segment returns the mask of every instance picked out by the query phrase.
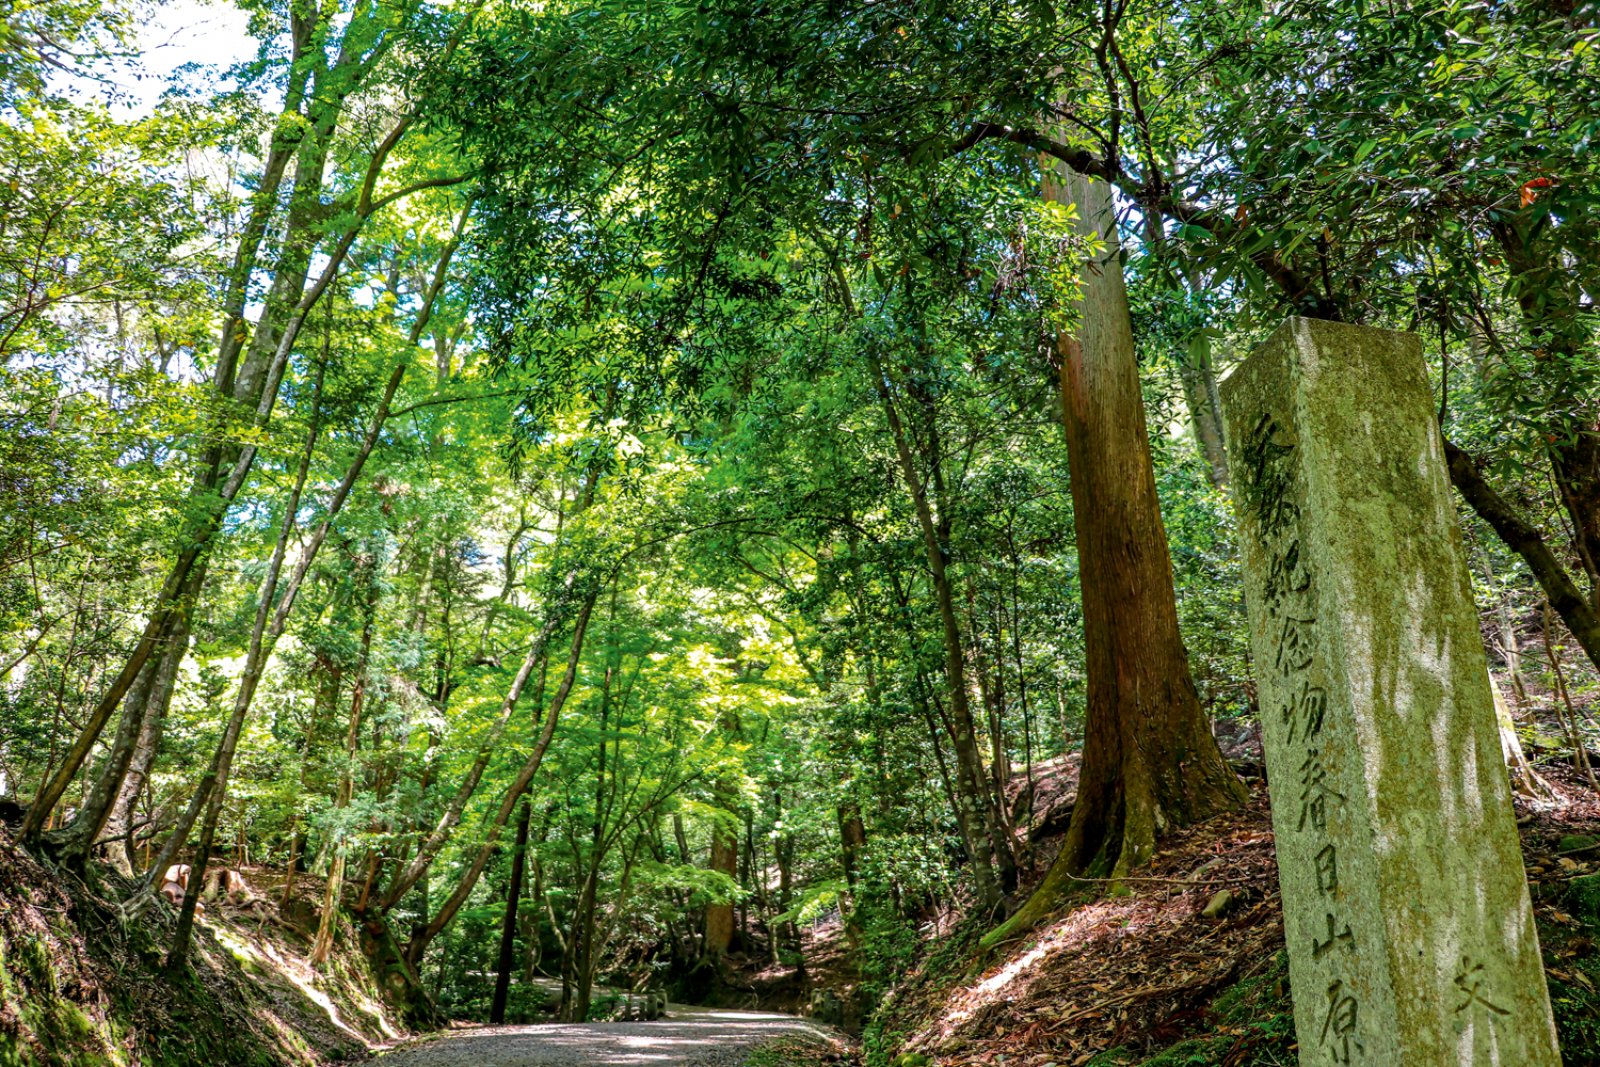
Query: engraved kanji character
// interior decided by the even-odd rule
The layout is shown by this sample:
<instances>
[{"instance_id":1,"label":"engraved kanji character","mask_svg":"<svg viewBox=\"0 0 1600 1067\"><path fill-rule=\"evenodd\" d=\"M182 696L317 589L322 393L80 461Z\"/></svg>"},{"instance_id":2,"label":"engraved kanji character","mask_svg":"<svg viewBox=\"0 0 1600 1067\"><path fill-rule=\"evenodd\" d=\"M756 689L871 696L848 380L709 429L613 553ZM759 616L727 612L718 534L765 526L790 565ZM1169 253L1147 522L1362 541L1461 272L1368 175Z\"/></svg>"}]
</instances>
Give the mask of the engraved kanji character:
<instances>
[{"instance_id":1,"label":"engraved kanji character","mask_svg":"<svg viewBox=\"0 0 1600 1067\"><path fill-rule=\"evenodd\" d=\"M1301 561L1299 540L1295 539L1281 552L1274 554L1269 564L1264 590L1264 597L1269 606L1275 610L1277 605L1288 596L1306 593L1310 588L1312 580L1310 572Z\"/></svg>"},{"instance_id":2,"label":"engraved kanji character","mask_svg":"<svg viewBox=\"0 0 1600 1067\"><path fill-rule=\"evenodd\" d=\"M1313 937L1313 956L1319 960L1341 944L1349 951L1355 951L1354 938L1350 926L1346 923L1342 932L1336 929L1337 925L1335 917L1331 912L1326 912L1327 940L1323 941Z\"/></svg>"},{"instance_id":3,"label":"engraved kanji character","mask_svg":"<svg viewBox=\"0 0 1600 1067\"><path fill-rule=\"evenodd\" d=\"M1272 539L1299 519L1299 507L1293 500L1294 478L1293 445L1279 440L1280 428L1270 413L1265 413L1247 436L1244 448L1244 464L1248 474L1244 488L1244 502L1247 509L1257 517L1264 538Z\"/></svg>"},{"instance_id":4,"label":"engraved kanji character","mask_svg":"<svg viewBox=\"0 0 1600 1067\"><path fill-rule=\"evenodd\" d=\"M1318 889L1322 894L1327 895L1337 890L1339 883L1338 879L1337 850L1335 844L1329 843L1317 853L1314 860Z\"/></svg>"},{"instance_id":5,"label":"engraved kanji character","mask_svg":"<svg viewBox=\"0 0 1600 1067\"><path fill-rule=\"evenodd\" d=\"M1355 1033L1358 1025L1359 1003L1355 996L1345 991L1343 980L1334 980L1327 988L1328 1007L1320 1037L1321 1043L1331 1051L1335 1064L1351 1064L1353 1049L1355 1053L1364 1053L1364 1047Z\"/></svg>"},{"instance_id":6,"label":"engraved kanji character","mask_svg":"<svg viewBox=\"0 0 1600 1067\"><path fill-rule=\"evenodd\" d=\"M1304 727L1304 736L1308 739L1320 734L1325 716L1327 699L1325 690L1321 687L1316 687L1303 683L1296 710Z\"/></svg>"},{"instance_id":7,"label":"engraved kanji character","mask_svg":"<svg viewBox=\"0 0 1600 1067\"><path fill-rule=\"evenodd\" d=\"M1462 972L1455 977L1454 983L1463 998L1454 1010L1459 1014L1477 1003L1497 1015L1508 1015L1510 1011L1491 1002L1482 991L1485 980L1483 973L1485 968L1482 963L1474 964L1470 956L1462 956Z\"/></svg>"},{"instance_id":8,"label":"engraved kanji character","mask_svg":"<svg viewBox=\"0 0 1600 1067\"><path fill-rule=\"evenodd\" d=\"M1282 704L1280 714L1281 720L1286 731L1286 742L1291 743L1295 741L1298 728L1298 721L1296 713L1296 701L1292 697Z\"/></svg>"},{"instance_id":9,"label":"engraved kanji character","mask_svg":"<svg viewBox=\"0 0 1600 1067\"><path fill-rule=\"evenodd\" d=\"M1293 742L1301 733L1307 742L1321 733L1326 711L1326 691L1321 687L1310 686L1307 681L1302 681L1298 690L1281 709L1281 717L1287 731L1287 740Z\"/></svg>"},{"instance_id":10,"label":"engraved kanji character","mask_svg":"<svg viewBox=\"0 0 1600 1067\"><path fill-rule=\"evenodd\" d=\"M1308 822L1319 832L1325 832L1329 800L1342 803L1346 797L1332 787L1327 780L1328 773L1317 748L1311 748L1299 771L1301 787L1300 802L1301 806L1297 829L1304 830Z\"/></svg>"},{"instance_id":11,"label":"engraved kanji character","mask_svg":"<svg viewBox=\"0 0 1600 1067\"><path fill-rule=\"evenodd\" d=\"M1277 647L1276 665L1279 670L1287 673L1303 670L1313 662L1315 646L1315 617L1284 614Z\"/></svg>"}]
</instances>

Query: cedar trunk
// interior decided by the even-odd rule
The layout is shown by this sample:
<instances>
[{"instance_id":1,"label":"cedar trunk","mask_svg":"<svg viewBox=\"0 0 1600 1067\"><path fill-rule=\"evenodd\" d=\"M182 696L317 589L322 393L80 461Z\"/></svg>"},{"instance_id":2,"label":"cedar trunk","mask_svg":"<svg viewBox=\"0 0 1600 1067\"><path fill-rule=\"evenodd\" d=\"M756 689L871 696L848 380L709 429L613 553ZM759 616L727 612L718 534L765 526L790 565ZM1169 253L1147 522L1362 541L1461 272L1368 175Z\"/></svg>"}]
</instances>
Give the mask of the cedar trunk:
<instances>
[{"instance_id":1,"label":"cedar trunk","mask_svg":"<svg viewBox=\"0 0 1600 1067\"><path fill-rule=\"evenodd\" d=\"M1087 657L1088 703L1080 786L1065 844L1042 885L1013 919L990 936L995 939L1029 927L1054 910L1079 875L1120 879L1152 856L1158 835L1239 805L1245 798L1245 789L1223 760L1199 703L1178 626L1170 557L1156 493L1141 391L1109 187L1074 174L1046 177L1045 196L1079 206L1079 231L1105 243L1084 267L1076 335L1063 333L1057 341L1062 409L1071 474Z\"/></svg>"},{"instance_id":2,"label":"cedar trunk","mask_svg":"<svg viewBox=\"0 0 1600 1067\"><path fill-rule=\"evenodd\" d=\"M1228 485L1227 462L1218 391L1209 338L1202 332L1190 339L1179 369L1197 449L1205 463L1207 477L1215 488L1225 490Z\"/></svg>"},{"instance_id":3,"label":"cedar trunk","mask_svg":"<svg viewBox=\"0 0 1600 1067\"><path fill-rule=\"evenodd\" d=\"M704 952L707 957L718 960L730 950L734 928L734 905L729 902L708 904L705 911ZM736 835L729 832L723 821L719 819L713 828L710 858L710 869L736 880L738 859L738 843ZM730 797L727 802L731 807L732 801Z\"/></svg>"}]
</instances>

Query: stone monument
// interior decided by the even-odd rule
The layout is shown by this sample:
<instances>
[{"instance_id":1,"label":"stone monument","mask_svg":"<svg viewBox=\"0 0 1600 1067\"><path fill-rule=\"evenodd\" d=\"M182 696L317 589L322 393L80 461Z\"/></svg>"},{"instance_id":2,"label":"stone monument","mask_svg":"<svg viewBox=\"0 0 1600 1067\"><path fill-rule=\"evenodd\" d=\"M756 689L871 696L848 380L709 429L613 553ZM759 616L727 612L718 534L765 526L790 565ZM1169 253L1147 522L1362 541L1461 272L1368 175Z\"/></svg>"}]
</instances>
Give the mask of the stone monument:
<instances>
[{"instance_id":1,"label":"stone monument","mask_svg":"<svg viewBox=\"0 0 1600 1067\"><path fill-rule=\"evenodd\" d=\"M1412 335L1316 320L1290 319L1228 378L1222 388L1283 903L1301 1065L1559 1067L1558 1050L1466 561L1420 344Z\"/></svg>"}]
</instances>

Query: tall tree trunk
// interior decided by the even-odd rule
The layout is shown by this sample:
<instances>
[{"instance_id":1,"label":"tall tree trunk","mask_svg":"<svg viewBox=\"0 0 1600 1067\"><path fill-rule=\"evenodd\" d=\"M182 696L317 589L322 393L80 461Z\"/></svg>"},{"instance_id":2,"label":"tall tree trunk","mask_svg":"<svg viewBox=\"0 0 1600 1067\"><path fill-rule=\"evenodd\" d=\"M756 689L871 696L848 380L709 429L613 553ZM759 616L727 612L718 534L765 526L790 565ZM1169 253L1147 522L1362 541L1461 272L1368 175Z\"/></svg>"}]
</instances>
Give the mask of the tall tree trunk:
<instances>
[{"instance_id":1,"label":"tall tree trunk","mask_svg":"<svg viewBox=\"0 0 1600 1067\"><path fill-rule=\"evenodd\" d=\"M598 869L596 864L592 859L583 882L572 932L568 940L571 951L571 995L564 1021L587 1022L592 1005L593 983L597 950Z\"/></svg>"},{"instance_id":2,"label":"tall tree trunk","mask_svg":"<svg viewBox=\"0 0 1600 1067\"><path fill-rule=\"evenodd\" d=\"M541 732L532 751L510 786L495 813L491 816L485 839L451 894L422 929L416 931L406 948L406 957L413 966L417 966L431 941L450 923L469 897L490 857L512 812L539 771L556 729L562 711L574 684L587 630L598 592L592 589L585 594L577 616L565 671L546 711Z\"/></svg>"},{"instance_id":3,"label":"tall tree trunk","mask_svg":"<svg viewBox=\"0 0 1600 1067\"><path fill-rule=\"evenodd\" d=\"M1537 772L1525 755L1511 710L1497 681L1491 672L1488 679L1491 690L1503 756L1514 792L1532 800L1547 801L1555 797L1551 787Z\"/></svg>"},{"instance_id":4,"label":"tall tree trunk","mask_svg":"<svg viewBox=\"0 0 1600 1067\"><path fill-rule=\"evenodd\" d=\"M489 1024L499 1024L504 1022L515 952L515 939L518 929L518 910L524 877L531 817L531 804L524 799L517 827L508 896L502 926L495 984L489 1014Z\"/></svg>"},{"instance_id":5,"label":"tall tree trunk","mask_svg":"<svg viewBox=\"0 0 1600 1067\"><path fill-rule=\"evenodd\" d=\"M1043 195L1078 208L1078 231L1104 244L1083 270L1077 332L1057 337L1061 399L1071 474L1087 656L1088 706L1080 786L1064 846L1040 887L1014 918L990 935L990 944L1030 927L1056 909L1081 875L1121 879L1152 856L1159 835L1240 805L1247 793L1222 758L1198 701L1178 626L1170 557L1156 492L1112 199L1107 184L1047 166Z\"/></svg>"},{"instance_id":6,"label":"tall tree trunk","mask_svg":"<svg viewBox=\"0 0 1600 1067\"><path fill-rule=\"evenodd\" d=\"M504 696L495 722L479 747L475 757L435 825L420 842L417 853L405 867L398 871L384 894L379 910L386 912L392 910L427 871L458 825L488 766L501 744L528 683L543 666L549 640L559 628L562 618L552 607L551 614L533 642ZM569 581L576 582L579 573L575 569L569 576Z\"/></svg>"},{"instance_id":7,"label":"tall tree trunk","mask_svg":"<svg viewBox=\"0 0 1600 1067\"><path fill-rule=\"evenodd\" d=\"M1023 656L1020 581L1021 564L1017 554L1015 539L1008 530L1008 542L1011 558L1011 589L1009 618L1013 663L1017 684L1017 692L1023 718L1026 783L1023 794L1025 802L1019 819L1025 829L1031 827L1035 809L1036 796L1033 711L1030 705L1025 661ZM1031 834L1025 832L1022 836L1023 847L1031 847Z\"/></svg>"},{"instance_id":8,"label":"tall tree trunk","mask_svg":"<svg viewBox=\"0 0 1600 1067\"><path fill-rule=\"evenodd\" d=\"M570 1021L586 1022L592 1003L593 983L599 950L597 935L598 885L607 849L606 821L610 801L615 797L608 797L608 737L613 706L613 686L620 664L620 651L615 641L617 586L613 585L608 619L605 667L602 679L597 753L586 873L569 943L572 947L573 971L576 982L576 998Z\"/></svg>"},{"instance_id":9,"label":"tall tree trunk","mask_svg":"<svg viewBox=\"0 0 1600 1067\"><path fill-rule=\"evenodd\" d=\"M522 979L525 985L530 985L535 978L542 961L542 946L539 928L539 915L544 899L542 866L536 858L532 861L533 877L528 909L521 910L520 924L526 950L522 966Z\"/></svg>"},{"instance_id":10,"label":"tall tree trunk","mask_svg":"<svg viewBox=\"0 0 1600 1067\"><path fill-rule=\"evenodd\" d=\"M991 909L999 906L1015 877L1013 849L996 817L999 806L988 784L966 676L965 648L956 608L954 589L948 571L948 549L941 531L942 517L935 517L892 391L893 385L880 358L869 350L869 368L893 439L903 484L911 498L923 540L932 589L939 614L944 646L946 686L950 703L950 732L956 759L956 800L964 815L959 821L964 832L980 901ZM938 455L930 460L930 468L937 467Z\"/></svg>"},{"instance_id":11,"label":"tall tree trunk","mask_svg":"<svg viewBox=\"0 0 1600 1067\"><path fill-rule=\"evenodd\" d=\"M1189 339L1179 370L1196 445L1205 464L1208 478L1216 489L1226 489L1228 484L1227 463L1217 384L1209 337L1203 332L1198 332Z\"/></svg>"},{"instance_id":12,"label":"tall tree trunk","mask_svg":"<svg viewBox=\"0 0 1600 1067\"><path fill-rule=\"evenodd\" d=\"M841 864L850 898L844 916L846 935L852 945L858 945L862 930L857 912L859 903L856 893L861 861L867 839L867 832L857 803L853 799L841 805L837 810L841 847Z\"/></svg>"},{"instance_id":13,"label":"tall tree trunk","mask_svg":"<svg viewBox=\"0 0 1600 1067\"><path fill-rule=\"evenodd\" d=\"M795 845L793 835L786 828L774 840L774 859L779 871L777 914L787 914L792 906ZM801 945L799 928L793 919L785 919L777 928L768 930L775 947L785 946L798 953ZM781 825L783 817L783 803L781 794L774 793L774 810ZM775 959L780 955L774 951ZM803 971L803 959L800 966ZM758 875L763 882L764 877Z\"/></svg>"},{"instance_id":14,"label":"tall tree trunk","mask_svg":"<svg viewBox=\"0 0 1600 1067\"><path fill-rule=\"evenodd\" d=\"M964 843L970 850L972 840L981 840L977 830L971 826L972 813L971 806L961 800L943 748L942 737L950 732L941 728L942 710L937 710L931 692L932 687L919 670L914 679L915 701L922 715L942 787L953 812Z\"/></svg>"},{"instance_id":15,"label":"tall tree trunk","mask_svg":"<svg viewBox=\"0 0 1600 1067\"><path fill-rule=\"evenodd\" d=\"M968 624L974 661L974 670L981 702L986 714L986 731L990 749L989 768L993 794L1000 799L998 819L1007 836L1011 835L1009 812L1004 800L1010 784L1010 761L1005 726L1006 699L1004 685L1004 662L997 623L993 632L996 654L992 659L987 653L975 593L969 584L967 596L968 606Z\"/></svg>"},{"instance_id":16,"label":"tall tree trunk","mask_svg":"<svg viewBox=\"0 0 1600 1067\"><path fill-rule=\"evenodd\" d=\"M312 414L305 444L301 452L293 485L286 501L279 533L258 591L258 601L245 666L235 701L214 761L212 786L200 835L200 847L193 865L192 877L197 880L203 877L226 797L232 762L249 707L274 645L283 630L301 580L322 539L316 536L305 550L275 614L273 608L283 566L321 426L320 410L325 363L318 365L312 397ZM171 969L182 965L186 958L193 908L186 898L167 965ZM325 536L326 528L344 497L339 493L319 533ZM181 822L177 833L186 837L191 823Z\"/></svg>"},{"instance_id":17,"label":"tall tree trunk","mask_svg":"<svg viewBox=\"0 0 1600 1067\"><path fill-rule=\"evenodd\" d=\"M1498 582L1488 553L1480 547L1476 553L1490 594L1494 599L1494 607L1498 640L1497 644L1511 684L1515 700L1519 706L1525 705L1528 699L1525 679L1522 671L1520 641L1515 624L1510 595Z\"/></svg>"},{"instance_id":18,"label":"tall tree trunk","mask_svg":"<svg viewBox=\"0 0 1600 1067\"><path fill-rule=\"evenodd\" d=\"M303 798L310 793L310 762L317 743L317 735L325 714L331 715L336 712L342 685L342 670L335 664L329 663L322 670L305 736L305 751L302 758L300 774L300 793ZM298 807L291 812L292 829L289 853L285 866L285 878L280 897L280 908L287 907L293 897L298 873L305 867L304 854L306 834Z\"/></svg>"},{"instance_id":19,"label":"tall tree trunk","mask_svg":"<svg viewBox=\"0 0 1600 1067\"><path fill-rule=\"evenodd\" d=\"M121 704L151 656L177 626L192 602L182 594L199 568L202 574L231 505L249 478L259 447L253 442L238 450L224 480L207 473L197 480L197 517L185 537L185 546L170 569L141 637L126 663L94 707L65 759L52 777L43 784L24 823L21 836L28 841L36 840L72 781L93 750L116 708ZM316 285L304 294L281 328L264 322L258 333L270 332L277 342L261 366L241 375L235 389L248 389L257 397L251 428L259 431L268 426L291 351L309 313L343 265L351 244L367 215L360 215L331 254ZM270 302L264 320L276 310ZM120 789L120 774L112 789Z\"/></svg>"},{"instance_id":20,"label":"tall tree trunk","mask_svg":"<svg viewBox=\"0 0 1600 1067\"><path fill-rule=\"evenodd\" d=\"M931 683L919 667L913 678L914 700L922 716L942 788L955 818L962 841L970 857L986 843L982 824L975 821L979 810L959 794L941 739L954 733L941 707L936 715ZM890 568L889 577L908 643L914 648L921 640L912 622L913 612L909 594L895 570ZM883 715L881 689L876 674L875 657L869 650L865 658L868 700L881 721ZM865 615L866 593L855 550L852 546L851 571L861 612ZM888 813L895 800L885 791L880 791L879 801L883 811ZM881 771L883 752L881 734L876 749ZM981 877L984 868L974 864L974 872Z\"/></svg>"},{"instance_id":21,"label":"tall tree trunk","mask_svg":"<svg viewBox=\"0 0 1600 1067\"><path fill-rule=\"evenodd\" d=\"M369 608L363 631L362 650L352 694L345 746L345 766L335 800L335 809L342 810L348 808L354 796L354 764L359 748L359 734L362 717L370 649L373 611ZM341 908L343 881L348 849L344 842L334 842L331 870L326 883L318 929L314 938L309 958L312 967L319 969L325 965L331 953Z\"/></svg>"},{"instance_id":22,"label":"tall tree trunk","mask_svg":"<svg viewBox=\"0 0 1600 1067\"><path fill-rule=\"evenodd\" d=\"M758 907L763 914L766 910L766 894L757 874L757 853L754 830L754 810L747 806L743 814L743 841L737 879L740 885L751 887ZM752 943L752 934L750 924L750 897L740 900L737 910L739 935L746 946ZM777 944L775 939L769 937L769 949L773 963L777 962Z\"/></svg>"},{"instance_id":23,"label":"tall tree trunk","mask_svg":"<svg viewBox=\"0 0 1600 1067\"><path fill-rule=\"evenodd\" d=\"M735 926L734 905L730 902L713 902L706 905L704 923L703 952L710 960L720 960L730 950ZM731 881L737 882L739 845L738 835L729 828L734 817L729 809L726 820L719 818L715 820L712 827L709 870L726 875ZM730 789L721 789L719 807L730 809L734 803Z\"/></svg>"},{"instance_id":24,"label":"tall tree trunk","mask_svg":"<svg viewBox=\"0 0 1600 1067\"><path fill-rule=\"evenodd\" d=\"M678 855L679 864L685 866L691 866L693 862L687 842L686 829L681 812L674 811L672 818L674 839Z\"/></svg>"},{"instance_id":25,"label":"tall tree trunk","mask_svg":"<svg viewBox=\"0 0 1600 1067\"><path fill-rule=\"evenodd\" d=\"M853 891L858 880L861 858L868 837L858 803L850 801L839 806L837 813L839 822L841 845L841 862L847 886Z\"/></svg>"},{"instance_id":26,"label":"tall tree trunk","mask_svg":"<svg viewBox=\"0 0 1600 1067\"><path fill-rule=\"evenodd\" d=\"M1590 788L1600 790L1600 782L1589 759L1578 711L1571 699L1559 653L1552 640L1552 609L1547 601L1542 614L1542 637L1554 684L1557 714L1572 747L1574 769L1584 776Z\"/></svg>"}]
</instances>

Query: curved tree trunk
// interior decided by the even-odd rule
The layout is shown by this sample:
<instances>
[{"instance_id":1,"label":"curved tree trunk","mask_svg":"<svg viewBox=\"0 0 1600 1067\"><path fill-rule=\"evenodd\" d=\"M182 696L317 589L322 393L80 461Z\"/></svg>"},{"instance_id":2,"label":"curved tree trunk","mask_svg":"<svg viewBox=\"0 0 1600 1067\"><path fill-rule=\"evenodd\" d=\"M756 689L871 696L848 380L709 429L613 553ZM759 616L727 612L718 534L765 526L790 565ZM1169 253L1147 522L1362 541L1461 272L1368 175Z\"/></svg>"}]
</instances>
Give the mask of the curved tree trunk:
<instances>
[{"instance_id":1,"label":"curved tree trunk","mask_svg":"<svg viewBox=\"0 0 1600 1067\"><path fill-rule=\"evenodd\" d=\"M1077 334L1058 337L1060 387L1071 474L1087 653L1088 711L1079 790L1065 844L1041 886L1014 918L990 935L990 943L1027 928L1054 911L1080 875L1118 879L1149 859L1161 834L1242 804L1246 791L1223 760L1198 701L1178 627L1170 557L1157 497L1110 191L1106 184L1071 173L1046 176L1045 196L1078 206L1080 232L1104 241L1104 249L1084 268Z\"/></svg>"},{"instance_id":2,"label":"curved tree trunk","mask_svg":"<svg viewBox=\"0 0 1600 1067\"><path fill-rule=\"evenodd\" d=\"M122 839L122 848L112 850L111 861L125 874L131 875L137 867L135 834L132 830L135 806L144 792L161 746L167 714L171 705L179 670L186 655L189 635L188 619L184 619L170 638L171 645L162 657L149 707L144 714L122 785L114 800L101 838Z\"/></svg>"},{"instance_id":3,"label":"curved tree trunk","mask_svg":"<svg viewBox=\"0 0 1600 1067\"><path fill-rule=\"evenodd\" d=\"M586 593L577 614L566 670L546 711L542 728L533 749L490 820L486 836L452 892L429 922L416 933L406 947L406 957L413 967L419 966L429 944L452 920L466 902L494 851L504 827L540 768L554 735L561 713L574 685L585 637L598 592L592 589Z\"/></svg>"},{"instance_id":4,"label":"curved tree trunk","mask_svg":"<svg viewBox=\"0 0 1600 1067\"><path fill-rule=\"evenodd\" d=\"M1499 494L1480 471L1474 457L1445 438L1443 442L1450 479L1466 501L1525 562L1547 599L1592 663L1600 667L1600 612L1569 574L1540 531Z\"/></svg>"},{"instance_id":5,"label":"curved tree trunk","mask_svg":"<svg viewBox=\"0 0 1600 1067\"><path fill-rule=\"evenodd\" d=\"M191 573L160 651L146 662L124 702L123 712L113 743L88 795L70 824L51 838L60 862L75 869L85 870L88 859L103 834L113 837L126 832L131 808L144 786L157 749L181 664L186 656L193 602L203 584L206 566L203 560ZM120 868L126 860L125 874L132 874L132 836L127 837L125 849L114 850L111 859Z\"/></svg>"}]
</instances>

